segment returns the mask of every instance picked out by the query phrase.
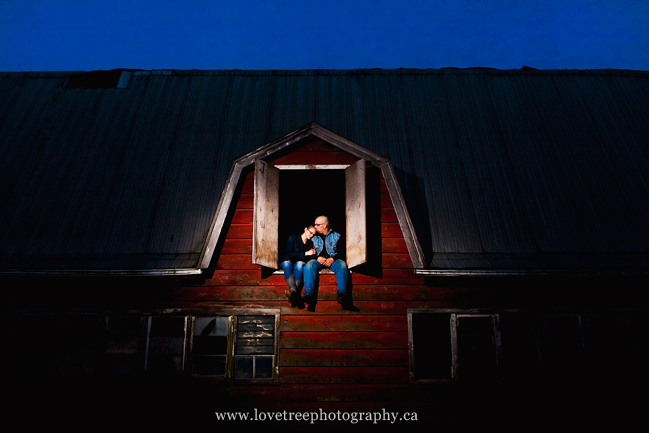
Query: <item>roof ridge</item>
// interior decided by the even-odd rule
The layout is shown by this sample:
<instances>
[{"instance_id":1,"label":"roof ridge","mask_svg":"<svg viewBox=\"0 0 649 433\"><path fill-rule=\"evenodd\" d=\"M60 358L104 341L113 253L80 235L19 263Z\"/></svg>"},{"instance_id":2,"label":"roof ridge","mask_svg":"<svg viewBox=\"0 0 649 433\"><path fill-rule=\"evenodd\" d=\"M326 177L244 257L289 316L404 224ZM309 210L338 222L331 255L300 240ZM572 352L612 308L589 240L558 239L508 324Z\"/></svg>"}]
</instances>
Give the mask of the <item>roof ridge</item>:
<instances>
[{"instance_id":1,"label":"roof ridge","mask_svg":"<svg viewBox=\"0 0 649 433\"><path fill-rule=\"evenodd\" d=\"M259 69L153 69L149 70L139 69L120 68L110 69L130 72L135 76L167 75L188 76L294 76L375 75L542 75L607 75L630 76L649 76L649 71L622 69L539 69L524 66L519 69L501 69L486 67L457 68L453 67L437 68L391 68L323 69ZM89 71L2 71L0 77L6 78L17 77L38 78L60 78L83 72L95 72Z\"/></svg>"}]
</instances>

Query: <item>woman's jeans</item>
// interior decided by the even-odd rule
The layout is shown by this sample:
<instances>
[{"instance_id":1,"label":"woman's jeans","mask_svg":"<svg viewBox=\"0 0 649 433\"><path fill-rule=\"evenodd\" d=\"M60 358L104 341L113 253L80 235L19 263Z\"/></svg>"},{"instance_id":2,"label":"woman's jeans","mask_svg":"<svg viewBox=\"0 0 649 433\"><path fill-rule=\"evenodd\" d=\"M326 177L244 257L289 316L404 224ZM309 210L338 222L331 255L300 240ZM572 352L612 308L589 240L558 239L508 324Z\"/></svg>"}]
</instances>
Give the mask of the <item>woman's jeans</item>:
<instances>
[{"instance_id":1,"label":"woman's jeans","mask_svg":"<svg viewBox=\"0 0 649 433\"><path fill-rule=\"evenodd\" d=\"M284 278L287 279L289 278L291 274L294 274L294 278L296 282L303 278L303 273L306 262L300 261L293 263L290 261L285 261L281 263L281 267L284 272Z\"/></svg>"}]
</instances>

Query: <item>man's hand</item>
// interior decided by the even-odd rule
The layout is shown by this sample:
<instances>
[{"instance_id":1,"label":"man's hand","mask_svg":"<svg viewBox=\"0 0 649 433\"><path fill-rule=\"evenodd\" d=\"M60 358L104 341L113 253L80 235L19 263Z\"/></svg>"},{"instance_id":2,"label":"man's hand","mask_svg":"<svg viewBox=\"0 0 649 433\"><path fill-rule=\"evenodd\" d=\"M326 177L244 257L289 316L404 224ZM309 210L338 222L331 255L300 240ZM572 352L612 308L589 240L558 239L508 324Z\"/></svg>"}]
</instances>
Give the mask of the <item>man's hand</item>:
<instances>
[{"instance_id":1,"label":"man's hand","mask_svg":"<svg viewBox=\"0 0 649 433\"><path fill-rule=\"evenodd\" d=\"M322 264L323 265L325 264L326 260L324 257L319 256L317 259L318 263Z\"/></svg>"},{"instance_id":2,"label":"man's hand","mask_svg":"<svg viewBox=\"0 0 649 433\"><path fill-rule=\"evenodd\" d=\"M333 264L334 260L333 258L328 258L328 260L327 258L323 264L324 266L329 267Z\"/></svg>"}]
</instances>

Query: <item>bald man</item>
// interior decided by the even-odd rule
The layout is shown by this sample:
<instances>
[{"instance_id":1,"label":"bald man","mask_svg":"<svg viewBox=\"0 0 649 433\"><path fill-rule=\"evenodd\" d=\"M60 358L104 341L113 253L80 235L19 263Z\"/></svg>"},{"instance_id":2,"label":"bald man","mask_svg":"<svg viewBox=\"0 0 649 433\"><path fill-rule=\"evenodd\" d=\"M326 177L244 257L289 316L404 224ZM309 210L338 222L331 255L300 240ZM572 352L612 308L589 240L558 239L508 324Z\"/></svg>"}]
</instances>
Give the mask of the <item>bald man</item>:
<instances>
[{"instance_id":1,"label":"bald man","mask_svg":"<svg viewBox=\"0 0 649 433\"><path fill-rule=\"evenodd\" d=\"M315 221L314 225L317 233L312 239L313 244L316 252L316 258L309 261L304 268L304 294L303 301L310 305L315 304L316 293L315 288L316 277L321 269L328 268L332 270L336 276L338 302L345 308L350 302L350 298L347 291L347 286L348 270L346 262L341 258L345 252L339 251L338 246L341 235L330 228L327 216L319 216Z\"/></svg>"}]
</instances>

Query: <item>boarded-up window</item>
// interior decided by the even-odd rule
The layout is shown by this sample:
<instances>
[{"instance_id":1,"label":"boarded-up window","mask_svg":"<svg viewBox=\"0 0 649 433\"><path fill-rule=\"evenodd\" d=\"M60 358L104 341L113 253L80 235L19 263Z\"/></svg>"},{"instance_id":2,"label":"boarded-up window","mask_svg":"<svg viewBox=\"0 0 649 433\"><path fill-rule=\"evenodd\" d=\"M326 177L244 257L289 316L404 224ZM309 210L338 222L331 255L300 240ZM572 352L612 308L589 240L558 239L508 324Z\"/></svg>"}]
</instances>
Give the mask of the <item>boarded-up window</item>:
<instances>
[{"instance_id":1,"label":"boarded-up window","mask_svg":"<svg viewBox=\"0 0 649 433\"><path fill-rule=\"evenodd\" d=\"M259 316L237 316L237 328L235 346L235 379L269 379L273 377L273 367L275 332L275 316L265 315Z\"/></svg>"}]
</instances>

